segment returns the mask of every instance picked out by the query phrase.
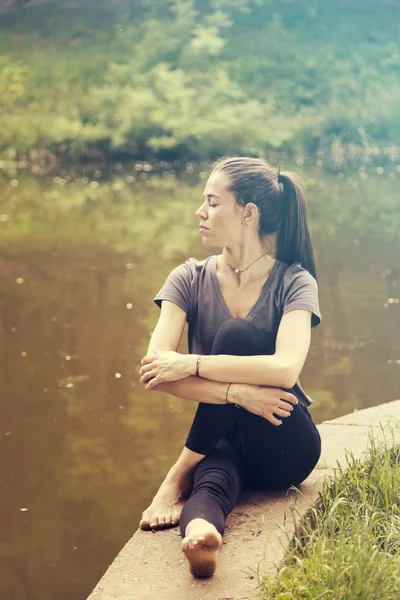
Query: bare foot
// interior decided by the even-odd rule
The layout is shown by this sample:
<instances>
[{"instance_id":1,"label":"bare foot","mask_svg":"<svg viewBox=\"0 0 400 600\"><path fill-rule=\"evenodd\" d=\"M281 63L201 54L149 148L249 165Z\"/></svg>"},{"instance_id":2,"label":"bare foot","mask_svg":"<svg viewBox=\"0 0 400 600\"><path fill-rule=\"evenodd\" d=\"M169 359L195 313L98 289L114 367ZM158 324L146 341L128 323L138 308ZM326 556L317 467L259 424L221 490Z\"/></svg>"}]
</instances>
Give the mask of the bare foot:
<instances>
[{"instance_id":1,"label":"bare foot","mask_svg":"<svg viewBox=\"0 0 400 600\"><path fill-rule=\"evenodd\" d=\"M173 479L171 480L165 480L148 508L143 512L139 527L143 530L158 529L177 526L179 523L180 516L185 500L190 495L191 485L191 480L187 479L183 481Z\"/></svg>"},{"instance_id":2,"label":"bare foot","mask_svg":"<svg viewBox=\"0 0 400 600\"><path fill-rule=\"evenodd\" d=\"M198 518L192 520L187 526L184 539L183 539L181 548L189 562L189 569L193 576L199 578L210 577L214 574L217 564L217 559L222 543L222 536L213 525L204 519Z\"/></svg>"}]
</instances>

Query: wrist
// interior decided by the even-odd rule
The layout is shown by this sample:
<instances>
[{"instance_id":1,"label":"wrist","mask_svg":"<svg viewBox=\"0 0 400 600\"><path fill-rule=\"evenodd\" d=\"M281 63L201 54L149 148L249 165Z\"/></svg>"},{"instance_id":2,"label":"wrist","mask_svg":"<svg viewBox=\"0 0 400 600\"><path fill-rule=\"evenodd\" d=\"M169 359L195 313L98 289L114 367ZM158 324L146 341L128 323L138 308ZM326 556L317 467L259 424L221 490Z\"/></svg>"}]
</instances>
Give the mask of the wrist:
<instances>
[{"instance_id":1,"label":"wrist","mask_svg":"<svg viewBox=\"0 0 400 600\"><path fill-rule=\"evenodd\" d=\"M196 376L197 362L198 355L194 354L187 354L189 355L185 355L184 360L185 358L185 370L189 376L190 375Z\"/></svg>"},{"instance_id":2,"label":"wrist","mask_svg":"<svg viewBox=\"0 0 400 600\"><path fill-rule=\"evenodd\" d=\"M237 407L241 406L240 401L240 397L238 387L239 389L239 385L235 383L231 383L227 391L226 397L226 401L227 403L236 405Z\"/></svg>"}]
</instances>

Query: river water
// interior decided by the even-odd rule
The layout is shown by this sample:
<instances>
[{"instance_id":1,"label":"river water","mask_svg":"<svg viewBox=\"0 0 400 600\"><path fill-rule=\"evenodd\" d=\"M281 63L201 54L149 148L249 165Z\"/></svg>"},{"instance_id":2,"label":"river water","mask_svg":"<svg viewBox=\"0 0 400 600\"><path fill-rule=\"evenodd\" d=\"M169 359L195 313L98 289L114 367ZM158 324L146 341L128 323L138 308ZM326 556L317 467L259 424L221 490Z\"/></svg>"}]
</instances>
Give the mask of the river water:
<instances>
[{"instance_id":1,"label":"river water","mask_svg":"<svg viewBox=\"0 0 400 600\"><path fill-rule=\"evenodd\" d=\"M204 189L206 170L190 163L182 165L139 163L127 166L118 164L108 173L63 171L53 177L14 172L0 175L2 194L0 202L0 435L1 485L0 598L7 600L84 600L116 555L136 529L139 518L183 444L195 409L194 403L143 390L137 375L159 312L152 300L171 269L191 256L202 259L209 253L202 245L194 215ZM311 349L300 379L305 390L315 401L310 409L316 423L359 409L400 398L400 244L399 165L395 162L330 173L315 165L303 170L309 205L309 221L317 263L322 323L313 332Z\"/></svg>"}]
</instances>

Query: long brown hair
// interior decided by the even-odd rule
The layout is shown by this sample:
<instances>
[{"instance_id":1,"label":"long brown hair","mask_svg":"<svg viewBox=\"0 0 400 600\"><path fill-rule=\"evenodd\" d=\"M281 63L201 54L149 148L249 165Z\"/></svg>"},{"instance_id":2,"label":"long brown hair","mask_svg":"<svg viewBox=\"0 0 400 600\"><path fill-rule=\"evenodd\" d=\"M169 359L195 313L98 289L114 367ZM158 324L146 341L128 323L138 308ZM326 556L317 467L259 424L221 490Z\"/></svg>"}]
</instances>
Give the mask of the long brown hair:
<instances>
[{"instance_id":1,"label":"long brown hair","mask_svg":"<svg viewBox=\"0 0 400 600\"><path fill-rule=\"evenodd\" d=\"M266 160L249 157L222 157L212 164L212 172L221 171L229 177L230 183L229 191L233 192L238 206L243 206L251 202L259 208L259 237L276 233L276 258L289 265L298 262L317 280L315 261L307 221L308 211L304 195L296 179L296 175L290 172L278 172L270 166Z\"/></svg>"}]
</instances>

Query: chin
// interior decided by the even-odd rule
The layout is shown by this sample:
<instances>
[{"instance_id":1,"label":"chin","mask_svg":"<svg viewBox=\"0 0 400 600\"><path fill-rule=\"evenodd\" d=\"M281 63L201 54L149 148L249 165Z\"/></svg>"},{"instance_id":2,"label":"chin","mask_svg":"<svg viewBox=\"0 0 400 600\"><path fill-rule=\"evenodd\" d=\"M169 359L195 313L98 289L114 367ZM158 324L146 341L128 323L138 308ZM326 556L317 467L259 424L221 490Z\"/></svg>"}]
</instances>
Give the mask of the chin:
<instances>
[{"instance_id":1,"label":"chin","mask_svg":"<svg viewBox=\"0 0 400 600\"><path fill-rule=\"evenodd\" d=\"M208 238L204 236L203 237L202 242L205 247L210 248L220 247L220 244L218 244L214 242Z\"/></svg>"}]
</instances>

